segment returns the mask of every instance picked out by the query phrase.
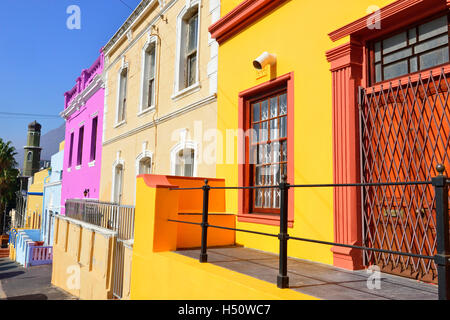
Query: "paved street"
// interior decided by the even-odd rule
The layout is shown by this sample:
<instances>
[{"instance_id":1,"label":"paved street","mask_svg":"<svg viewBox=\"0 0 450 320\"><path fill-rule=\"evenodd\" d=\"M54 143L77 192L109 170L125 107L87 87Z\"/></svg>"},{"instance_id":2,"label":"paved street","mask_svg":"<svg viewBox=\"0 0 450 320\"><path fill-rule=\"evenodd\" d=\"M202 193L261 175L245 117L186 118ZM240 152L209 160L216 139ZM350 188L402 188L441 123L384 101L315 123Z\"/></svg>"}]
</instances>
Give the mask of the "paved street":
<instances>
[{"instance_id":1,"label":"paved street","mask_svg":"<svg viewBox=\"0 0 450 320\"><path fill-rule=\"evenodd\" d=\"M51 276L52 266L50 265L35 266L27 268L24 268L15 262L7 258L0 258L0 300L75 300L76 298L65 292L51 285Z\"/></svg>"}]
</instances>

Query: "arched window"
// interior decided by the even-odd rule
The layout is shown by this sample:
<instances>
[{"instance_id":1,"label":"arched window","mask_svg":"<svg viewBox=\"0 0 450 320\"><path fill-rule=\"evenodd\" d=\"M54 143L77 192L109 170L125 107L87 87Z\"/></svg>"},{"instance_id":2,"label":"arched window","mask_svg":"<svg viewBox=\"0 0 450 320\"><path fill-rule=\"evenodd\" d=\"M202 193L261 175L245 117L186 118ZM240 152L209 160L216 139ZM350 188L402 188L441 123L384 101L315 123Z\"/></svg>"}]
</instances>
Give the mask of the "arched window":
<instances>
[{"instance_id":1,"label":"arched window","mask_svg":"<svg viewBox=\"0 0 450 320\"><path fill-rule=\"evenodd\" d=\"M123 180L123 173L124 167L123 163L118 162L113 168L114 168L113 174L113 185L112 192L113 190L112 200L115 204L116 203L120 204L122 200Z\"/></svg>"},{"instance_id":2,"label":"arched window","mask_svg":"<svg viewBox=\"0 0 450 320\"><path fill-rule=\"evenodd\" d=\"M27 154L27 161L32 161L32 153L30 150Z\"/></svg>"},{"instance_id":3,"label":"arched window","mask_svg":"<svg viewBox=\"0 0 450 320\"><path fill-rule=\"evenodd\" d=\"M193 177L197 175L197 164L196 162L198 149L198 145L196 142L189 140L183 141L175 145L171 150L171 174L181 176L193 176Z\"/></svg>"},{"instance_id":4,"label":"arched window","mask_svg":"<svg viewBox=\"0 0 450 320\"><path fill-rule=\"evenodd\" d=\"M151 174L151 165L152 167L151 158L149 157L143 157L139 162L139 170L138 174Z\"/></svg>"},{"instance_id":5,"label":"arched window","mask_svg":"<svg viewBox=\"0 0 450 320\"><path fill-rule=\"evenodd\" d=\"M176 156L175 171L175 175L180 176L190 176L190 177L194 176L194 159L195 153L194 149L190 148L186 148L179 151L178 152Z\"/></svg>"},{"instance_id":6,"label":"arched window","mask_svg":"<svg viewBox=\"0 0 450 320\"><path fill-rule=\"evenodd\" d=\"M135 165L135 169L136 175L145 174L151 174L152 172L152 163L153 155L151 151L147 150L144 149L136 158Z\"/></svg>"}]
</instances>

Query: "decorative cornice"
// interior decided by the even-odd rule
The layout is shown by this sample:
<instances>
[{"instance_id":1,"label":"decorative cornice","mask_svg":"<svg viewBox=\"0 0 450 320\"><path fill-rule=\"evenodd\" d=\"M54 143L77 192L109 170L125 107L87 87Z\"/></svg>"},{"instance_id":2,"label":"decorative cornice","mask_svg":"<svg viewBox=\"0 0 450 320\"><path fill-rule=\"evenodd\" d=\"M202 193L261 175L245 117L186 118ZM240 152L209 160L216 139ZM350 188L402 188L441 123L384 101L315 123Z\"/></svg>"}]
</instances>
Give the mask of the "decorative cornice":
<instances>
[{"instance_id":1,"label":"decorative cornice","mask_svg":"<svg viewBox=\"0 0 450 320\"><path fill-rule=\"evenodd\" d=\"M351 65L362 65L362 60L363 48L360 44L352 42L348 42L326 52L326 56L327 60L331 65L331 71L342 68L347 67Z\"/></svg>"},{"instance_id":2,"label":"decorative cornice","mask_svg":"<svg viewBox=\"0 0 450 320\"><path fill-rule=\"evenodd\" d=\"M122 37L122 36L127 35L129 29L134 23L141 15L143 13L151 6L157 2L161 5L161 1L151 0L142 0L136 8L126 20L123 24L110 40L107 43L104 47L105 57L109 51Z\"/></svg>"},{"instance_id":3,"label":"decorative cornice","mask_svg":"<svg viewBox=\"0 0 450 320\"><path fill-rule=\"evenodd\" d=\"M216 39L216 41L220 44L236 34L246 27L271 11L288 0L246 0L239 5L215 23L209 27L209 32L211 33L211 37Z\"/></svg>"},{"instance_id":4,"label":"decorative cornice","mask_svg":"<svg viewBox=\"0 0 450 320\"><path fill-rule=\"evenodd\" d=\"M87 87L79 94L77 96L70 104L67 108L60 113L60 116L65 119L69 117L77 110L85 104L87 100L89 100L99 89L104 88L104 80L101 74L97 74Z\"/></svg>"},{"instance_id":5,"label":"decorative cornice","mask_svg":"<svg viewBox=\"0 0 450 320\"><path fill-rule=\"evenodd\" d=\"M122 59L122 56L140 40L142 36L149 33L152 29L152 25L156 24L160 20L166 21L163 19L166 12L179 0L171 0L169 1L160 2L160 4L162 9L159 12L154 18L147 22L146 26L139 34L135 36L133 40L129 43L126 46L122 51L118 53L115 59L111 62L109 56L110 52L116 43L119 41L120 37L114 41L114 43L109 47L107 52L104 48L105 60L105 67L104 72L110 70L112 66L114 66L118 61Z\"/></svg>"},{"instance_id":6,"label":"decorative cornice","mask_svg":"<svg viewBox=\"0 0 450 320\"><path fill-rule=\"evenodd\" d=\"M375 34L386 31L391 27L399 28L399 21L403 24L408 24L409 20L418 19L422 16L432 14L449 8L450 1L446 0L398 0L380 9L379 17L381 25L385 25L389 26L388 28L376 29L369 29L367 23L373 14L374 13L369 14L330 33L328 35L332 41L336 41L347 36L352 35Z\"/></svg>"}]
</instances>

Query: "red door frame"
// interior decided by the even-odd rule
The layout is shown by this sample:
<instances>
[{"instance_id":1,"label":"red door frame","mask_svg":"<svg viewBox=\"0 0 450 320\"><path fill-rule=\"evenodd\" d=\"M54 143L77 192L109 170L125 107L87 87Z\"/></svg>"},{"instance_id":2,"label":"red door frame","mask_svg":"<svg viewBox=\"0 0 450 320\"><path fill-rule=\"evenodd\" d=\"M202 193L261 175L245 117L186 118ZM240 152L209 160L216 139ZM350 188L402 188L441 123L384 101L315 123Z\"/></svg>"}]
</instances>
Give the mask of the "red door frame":
<instances>
[{"instance_id":1,"label":"red door frame","mask_svg":"<svg viewBox=\"0 0 450 320\"><path fill-rule=\"evenodd\" d=\"M398 0L380 9L378 13L381 29L372 29L367 27L367 22L374 19L369 15L361 18L330 33L329 38L334 41L350 36L351 41L326 52L327 61L331 64L332 82L333 134L333 177L334 183L352 183L360 181L360 165L358 95L358 86L366 87L367 72L366 51L365 45L367 41L377 38L432 15L450 8L450 1L444 0ZM362 228L361 195L356 188L335 188L333 193L334 203L334 241L339 244L362 245ZM353 270L362 268L362 252L353 248L332 247L334 265L340 267Z\"/></svg>"}]
</instances>

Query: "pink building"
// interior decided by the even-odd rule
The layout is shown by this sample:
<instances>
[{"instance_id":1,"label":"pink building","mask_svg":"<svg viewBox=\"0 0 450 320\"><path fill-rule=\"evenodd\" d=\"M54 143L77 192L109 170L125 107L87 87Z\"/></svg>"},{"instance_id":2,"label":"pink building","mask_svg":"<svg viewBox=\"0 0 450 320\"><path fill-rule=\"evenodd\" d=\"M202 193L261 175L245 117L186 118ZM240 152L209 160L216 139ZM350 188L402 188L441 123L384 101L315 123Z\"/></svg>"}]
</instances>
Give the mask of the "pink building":
<instances>
[{"instance_id":1,"label":"pink building","mask_svg":"<svg viewBox=\"0 0 450 320\"><path fill-rule=\"evenodd\" d=\"M64 94L65 99L64 110L59 114L66 120L63 172L61 202L61 213L65 214L65 205L66 199L98 199L100 182L102 141L103 116L104 98L104 87L102 77L104 58L102 50L100 56L89 69L83 70L80 76L76 80L76 85Z\"/></svg>"}]
</instances>

